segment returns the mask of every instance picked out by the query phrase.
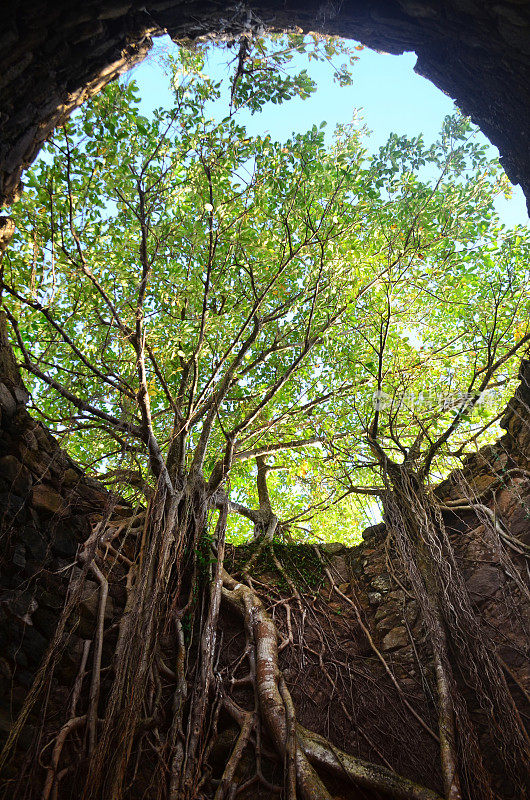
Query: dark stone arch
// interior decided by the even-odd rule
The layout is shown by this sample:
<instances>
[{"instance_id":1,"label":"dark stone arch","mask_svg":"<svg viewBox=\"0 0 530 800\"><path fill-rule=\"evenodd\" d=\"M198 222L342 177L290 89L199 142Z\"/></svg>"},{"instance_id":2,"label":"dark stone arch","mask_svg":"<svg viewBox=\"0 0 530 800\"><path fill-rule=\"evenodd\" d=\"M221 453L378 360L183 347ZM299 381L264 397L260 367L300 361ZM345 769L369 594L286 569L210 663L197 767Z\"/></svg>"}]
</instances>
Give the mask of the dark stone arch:
<instances>
[{"instance_id":1,"label":"dark stone arch","mask_svg":"<svg viewBox=\"0 0 530 800\"><path fill-rule=\"evenodd\" d=\"M500 151L505 169L512 183L519 183L530 199L530 3L526 0L351 0L253 0L247 5L209 0L96 0L81 3L70 0L8 0L1 14L0 41L0 204L9 204L18 195L21 172L35 157L48 134L82 101L146 55L153 37L167 31L175 40L207 34L237 32L250 21L274 30L298 25L305 30L316 29L358 39L370 47L395 54L414 49L418 56L417 71L454 98L464 112L471 116Z\"/></svg>"}]
</instances>

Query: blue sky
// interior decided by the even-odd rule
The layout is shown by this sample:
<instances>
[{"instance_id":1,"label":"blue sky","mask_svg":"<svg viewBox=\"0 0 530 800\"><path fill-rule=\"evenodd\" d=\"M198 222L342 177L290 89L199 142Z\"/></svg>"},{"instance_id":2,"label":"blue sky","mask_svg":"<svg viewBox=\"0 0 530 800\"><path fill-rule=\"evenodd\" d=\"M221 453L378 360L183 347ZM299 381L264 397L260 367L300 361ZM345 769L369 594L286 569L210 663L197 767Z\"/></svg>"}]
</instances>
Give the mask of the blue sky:
<instances>
[{"instance_id":1,"label":"blue sky","mask_svg":"<svg viewBox=\"0 0 530 800\"><path fill-rule=\"evenodd\" d=\"M333 78L332 70L329 64L310 62L299 55L295 64L301 68L306 67L318 86L316 93L306 100L295 99L280 105L268 104L261 114L239 116L250 134L269 132L274 139L286 139L293 132L301 132L322 121L327 121L330 133L338 122L349 122L357 110L357 118L362 119L372 133L366 143L371 153L385 142L391 132L413 136L422 132L427 143L436 138L444 117L454 111L454 101L428 81L412 72L417 57L412 53L396 56L379 53L365 48L355 53L360 57L353 67L353 86L341 88ZM145 61L129 73L139 85L143 113L148 115L155 107L172 103L158 55L175 46L167 36L156 40L153 50ZM505 225L528 224L525 199L519 186L514 188L511 200L498 199L496 203L498 211ZM210 74L221 76L229 59L235 54L219 48L212 57L208 67ZM216 109L222 118L227 112L227 107ZM490 145L492 156L498 155L496 148Z\"/></svg>"}]
</instances>

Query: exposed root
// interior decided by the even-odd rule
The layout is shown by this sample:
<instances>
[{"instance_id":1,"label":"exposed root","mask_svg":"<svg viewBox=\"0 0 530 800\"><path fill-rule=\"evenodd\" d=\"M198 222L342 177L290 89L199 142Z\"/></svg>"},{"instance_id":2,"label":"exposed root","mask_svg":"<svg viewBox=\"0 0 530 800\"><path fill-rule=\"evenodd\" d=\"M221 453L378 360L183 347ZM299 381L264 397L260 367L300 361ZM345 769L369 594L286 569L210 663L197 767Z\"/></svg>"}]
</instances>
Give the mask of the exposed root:
<instances>
[{"instance_id":1,"label":"exposed root","mask_svg":"<svg viewBox=\"0 0 530 800\"><path fill-rule=\"evenodd\" d=\"M248 745L255 722L255 717L254 713L249 712L238 715L238 721L240 725L240 731L231 754L226 763L220 783L215 793L214 800L222 800L226 797L231 797L235 787L234 780L234 776L241 759L243 752Z\"/></svg>"},{"instance_id":2,"label":"exposed root","mask_svg":"<svg viewBox=\"0 0 530 800\"><path fill-rule=\"evenodd\" d=\"M42 800L49 800L51 793L55 786L58 776L58 765L65 742L68 736L72 731L85 723L86 719L86 714L78 717L72 717L64 724L56 738L51 761L47 774L42 794Z\"/></svg>"},{"instance_id":3,"label":"exposed root","mask_svg":"<svg viewBox=\"0 0 530 800\"><path fill-rule=\"evenodd\" d=\"M384 767L360 760L337 749L326 739L296 724L294 709L290 695L278 665L277 631L258 596L251 588L234 580L229 574L223 571L223 598L243 616L250 639L254 642L256 657L256 689L258 694L261 713L279 755L284 759L286 767L286 787L289 799L296 797L296 784L305 800L331 800L331 796L311 763L366 788L385 793L400 800L441 800L437 793L399 776Z\"/></svg>"},{"instance_id":4,"label":"exposed root","mask_svg":"<svg viewBox=\"0 0 530 800\"><path fill-rule=\"evenodd\" d=\"M292 699L285 683L284 677L280 673L279 686L280 694L285 707L286 725L285 759L286 793L287 800L296 800L296 768L297 746L296 716Z\"/></svg>"},{"instance_id":5,"label":"exposed root","mask_svg":"<svg viewBox=\"0 0 530 800\"><path fill-rule=\"evenodd\" d=\"M328 770L340 778L345 778L357 785L365 788L382 792L397 800L442 800L439 794L398 775L382 766L373 764L354 757L337 748L323 737L297 725L297 736L299 745L312 763Z\"/></svg>"},{"instance_id":6,"label":"exposed root","mask_svg":"<svg viewBox=\"0 0 530 800\"><path fill-rule=\"evenodd\" d=\"M287 713L279 688L280 674L278 666L277 632L274 624L266 612L259 598L250 588L237 582L223 571L223 595L230 604L242 614L246 625L252 631L256 653L256 681L261 713L278 753L283 757L287 740ZM295 759L297 780L302 796L307 800L332 800L331 796L301 750L297 748Z\"/></svg>"},{"instance_id":7,"label":"exposed root","mask_svg":"<svg viewBox=\"0 0 530 800\"><path fill-rule=\"evenodd\" d=\"M144 519L136 514L133 527L124 520L100 522L80 554L60 630L44 663L47 672L38 675L40 693L49 683L66 637L68 616L78 600L85 578L93 574L100 591L92 634L84 640L65 721L46 746L34 749L41 756L52 751L50 762L39 763L44 772L40 800L58 800L69 781L79 780L79 795L88 800L135 796L136 789L158 800L231 800L255 786L289 800L333 800L328 785L350 785L398 800L441 800L439 793L395 773L358 720L363 718L352 683L355 674L375 684L381 669L369 676L357 661L336 651L344 622L355 625L350 614L337 624L317 595L301 594L265 535L241 572L248 582L238 582L223 569L224 535L229 506L217 503L220 512L214 536L217 558L211 559L205 534L209 505L203 485L191 483L171 496L158 490ZM469 775L480 774L481 763L473 764L475 742L470 738L471 770L462 747L468 724L465 705L459 700L452 671L451 635L459 646L466 629L455 625L460 599L454 587L441 586L428 546L444 552L445 542L439 543L426 508L410 505L418 526L412 534L394 508L399 550L417 598L431 639L439 718L439 735L430 727L407 697L394 673L374 641L355 596L343 591L317 548L331 593L350 608L373 654L398 693L406 712L440 748L445 800L473 797L492 798L486 781L473 793L469 791ZM279 653L289 647L281 662L297 660L318 672L318 685L339 711L340 717L388 766L374 764L340 750L328 739L299 725L287 682L291 673L280 670ZM126 589L126 602L119 621L104 630L110 576L117 572ZM270 548L274 566L286 585L272 588L249 575L264 547ZM237 623L227 642L219 640L219 616L222 603L237 611ZM215 755L214 746L228 718L233 720L222 761ZM118 635L113 662L103 651ZM296 694L314 701L307 686L296 686ZM324 733L335 723L329 718L323 721ZM234 641L235 656L225 656ZM106 709L100 720L97 707ZM148 771L150 784L142 786Z\"/></svg>"}]
</instances>

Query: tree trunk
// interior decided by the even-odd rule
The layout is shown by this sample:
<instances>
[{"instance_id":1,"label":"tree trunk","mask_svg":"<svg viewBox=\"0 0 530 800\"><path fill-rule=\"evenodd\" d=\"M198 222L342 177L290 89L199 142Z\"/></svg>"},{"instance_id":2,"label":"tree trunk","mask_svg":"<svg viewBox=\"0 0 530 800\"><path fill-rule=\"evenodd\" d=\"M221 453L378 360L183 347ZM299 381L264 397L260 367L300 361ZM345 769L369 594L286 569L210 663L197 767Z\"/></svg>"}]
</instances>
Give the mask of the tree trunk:
<instances>
[{"instance_id":1,"label":"tree trunk","mask_svg":"<svg viewBox=\"0 0 530 800\"><path fill-rule=\"evenodd\" d=\"M456 685L452 665L456 665L468 688L476 695L480 708L495 709L493 724L497 729L499 754L504 763L507 777L523 792L528 761L525 738L518 723L518 714L495 655L489 652L481 635L479 623L472 609L467 589L441 516L434 502L409 468L404 465L388 464L387 477L390 487L384 498L385 515L399 554L407 571L429 635L433 656L434 679L438 701L440 752L446 800L459 800L463 791L461 784L465 778L467 795L482 800L493 797L491 779L483 762L477 739L465 702Z\"/></svg>"}]
</instances>

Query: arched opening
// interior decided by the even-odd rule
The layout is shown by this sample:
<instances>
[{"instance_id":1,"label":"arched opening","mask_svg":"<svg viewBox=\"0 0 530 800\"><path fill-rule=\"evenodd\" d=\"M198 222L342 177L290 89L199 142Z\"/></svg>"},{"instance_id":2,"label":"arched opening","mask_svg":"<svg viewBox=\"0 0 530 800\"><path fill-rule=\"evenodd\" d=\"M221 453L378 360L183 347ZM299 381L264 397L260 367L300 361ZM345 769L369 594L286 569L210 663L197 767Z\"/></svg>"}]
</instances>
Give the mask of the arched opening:
<instances>
[{"instance_id":1,"label":"arched opening","mask_svg":"<svg viewBox=\"0 0 530 800\"><path fill-rule=\"evenodd\" d=\"M271 740L265 744L264 753L271 744L275 744L280 752L286 752L287 758L285 759L286 767L283 774L289 786L283 787L288 795L289 791L293 797L293 776L295 771L292 761L289 760L295 755L297 746L299 748L303 745L309 754L317 762L320 760L320 766L331 768L331 775L326 778L326 789L317 783L313 773L303 771L306 769L306 762L298 770L297 776L300 790L308 797L315 796L315 791L317 792L317 796L326 797L332 793L335 786L333 782L337 778L337 771L340 773L338 777L343 778L343 774L346 765L347 766L348 780L352 778L352 770L359 770L359 763L355 763L354 766L345 761L345 754L339 754L339 770L336 764L338 753L327 745L323 745L321 741L302 732L298 733L298 739L296 740L296 732L294 728L294 717L290 709L289 693L286 690L285 682L276 675L275 689L272 695L260 697L260 704L264 708L272 708L272 715L280 709L280 727L270 720L269 735L271 735ZM241 584L233 582L229 576L222 578L224 583L224 595L227 602L235 610L242 611L247 635L247 643L250 649L240 642L237 642L235 647L238 653L233 660L226 663L221 659L215 667L216 670L220 666L220 670L227 670L231 677L231 683L237 686L240 680L241 685L251 684L256 675L252 674L256 663L253 661L255 655L258 661L258 671L263 671L269 662L275 664L274 646L271 643L275 636L266 617L261 614L255 593L246 595ZM230 770L233 767L240 767L242 759L241 759L241 747L245 748L248 742L245 738L251 734L256 737L261 735L259 726L256 727L256 720L247 716L251 712L246 710L245 703L241 700L239 709L233 701L231 706L228 698L224 706L219 710L217 718L215 709L212 708L210 718L212 725L219 723L219 730L221 734L226 734L224 743L220 742L219 749L214 754L213 751L209 754L213 757L208 762L213 770L213 784L216 796L222 796L225 791L233 791L234 782ZM155 671L145 670L142 676L142 648L138 649L139 644L138 631L134 632L133 640L137 649L127 654L128 664L144 683L147 690L146 695L140 698L134 697L134 691L129 696L128 687L117 687L122 693L118 700L121 702L125 697L126 703L121 705L127 708L127 713L137 726L140 717L140 726L145 726L146 738L143 737L143 727L142 727L142 742L146 742L146 749L151 746L149 739L151 730L158 731L158 717L147 713L151 709L156 708L159 696L164 694L165 686L158 687L152 675L162 676L178 686L178 674L176 670L169 668L165 662L160 666L157 662ZM96 675L96 678L91 685L94 686L94 692L99 692L107 673L112 668L105 661L102 669L101 661L97 663L98 641L101 643L109 631L106 630L105 615L107 613L107 589L109 588L107 579L100 569L97 561L93 563L87 558L86 564L95 580L91 582L95 585L92 587L93 592L95 587L96 595L98 599L97 618L98 620L94 633L89 634L93 636L93 662L94 664L92 675ZM201 751L200 730L204 718L204 709L206 708L207 693L202 682L203 692L198 692L190 700L191 715L186 720L187 723L191 719L192 726L188 729L186 748L189 748L191 766L187 771L185 779L188 782L184 789L184 797L187 790L189 796L189 786L201 785L201 776L192 774L195 765L206 763L206 761L201 761L203 755ZM311 565L317 573L319 569L326 575L326 568L329 572L327 590L335 592L340 601L337 603L337 607L333 609L333 612L340 621L341 615L347 613L355 614L358 626L363 631L363 618L360 614L348 610L357 608L357 612L360 612L356 605L356 599L352 599L355 596L350 594L351 591L347 585L348 579L339 584L341 569L344 565L334 564L334 568L337 570L337 576L331 570L329 565ZM94 752L93 748L99 739L100 752L102 752L105 758L112 749L108 746L110 741L112 745L116 739L118 750L123 741L119 735L116 737L116 731L107 725L101 739L97 728L100 723L98 719L97 699L93 699L97 695L92 695L88 702L87 716L90 715L90 721L83 719L82 722L71 723L74 727L86 725L87 734L89 738L88 751ZM178 508L173 507L173 511L180 527L180 531L186 532L189 520L197 513L197 509L201 510L200 499L203 488L198 481L196 484L191 485L190 493L185 496L180 496ZM57 769L65 739L60 738L63 733L65 737L70 733L70 727L61 727L58 738L56 735L47 743L50 748L53 745L53 760L47 764L46 783L50 793L60 785ZM439 524L439 520L429 519L421 493L416 487L403 487L403 492L409 493L405 496L416 501L417 505L411 507L414 513L417 513L418 517L425 513L426 519L425 527L419 528L419 537L431 535L434 525ZM198 658L202 659L201 663L203 669L201 680L206 681L207 684L211 679L211 671L212 668L212 643L208 640L207 635L201 638L199 649L191 655L198 653ZM185 617L185 626L179 618L180 628L176 625L178 646L175 650L174 642L169 644L168 652L174 657L177 665L181 652L180 647L183 641L185 645L189 641L190 631L193 625L193 620ZM405 646L407 631L405 625L399 625L388 630L383 628L385 632L384 640L391 654L397 648ZM53 514L60 514L61 503L60 495L58 501L56 497L37 488L33 495L40 503L40 508ZM274 794L276 790L281 791L278 774L274 769L260 776L256 767L255 759L250 766L250 780L254 780L252 776L252 769L261 780L259 785L266 786L269 784L268 788ZM299 590L296 583L293 581L292 573L283 565L274 564L272 568L271 565L266 563L263 568L266 570L267 566L272 569L277 568L279 579L277 585L280 588L282 584L289 586L293 595L296 598L296 594ZM320 627L316 626L315 642L308 642L313 651L318 663L318 649L319 637L333 637L335 631L332 629L340 627L338 623L335 627L332 621L327 620L328 624ZM282 652L285 650L288 655L293 647L290 611L285 610L285 621L282 616L282 622L286 633L281 645ZM157 602L165 602L161 597L160 587L156 585L156 582L142 588L141 602L148 606L154 596ZM220 591L219 576L217 584L214 582L215 592L211 595L211 605L204 627L199 628L203 633L208 633L208 625L212 624L212 615L214 617L217 614L216 603L219 602L219 591ZM157 547L149 552L150 569L146 571L146 575L150 572L156 571L162 562L156 560L159 559L159 552L157 548L160 543L164 547L172 545L158 538L156 541ZM373 590L371 599L366 594L368 603L374 603L374 607L380 604L382 593L386 593L389 587L384 585L384 579L376 585L373 581L372 589L380 589L380 592ZM202 572L199 574L199 569L202 570L206 576L209 568L209 552L202 552L199 547L198 550L203 555L203 561L197 561L198 567L192 577L198 580L203 575ZM394 792L401 792L402 796L421 796L421 791L425 797L425 790L415 788L409 785L394 787ZM248 652L250 670L248 674L246 672L238 672L238 662L240 652ZM383 657L382 662L380 658L381 652L376 648L382 672L378 675L378 681L385 681L385 672L390 681L396 687L390 676L386 667L388 667L388 661ZM95 757L93 763L93 774L100 785L105 783L106 775L103 775L99 760ZM132 566L128 563L131 560L129 551L121 553L122 559L116 557L116 562L121 561L121 565L124 566L123 574L119 573L119 581L124 579L127 566ZM336 23L333 21L333 9L320 10L320 18L326 26ZM267 643L267 634L270 649L268 652L257 650L255 654L252 650L252 642ZM161 530L167 530L162 526L157 527L157 520L152 519L148 522L143 532L148 531L148 540L149 540L149 525L152 524L155 532L158 537ZM370 797L381 789L381 783L377 789L372 776L368 776L372 782L363 784L369 786ZM130 730L127 729L128 720L113 718L119 723L119 730L124 730L126 735L130 735ZM388 25L392 30L397 23L395 17L383 18L383 24ZM399 531L401 525L409 524L398 514L394 519L396 528ZM452 603L461 603L461 595L455 594L449 598L449 607L452 608ZM389 781L392 779L386 771L383 777L387 791L392 791ZM272 605L285 608L284 600L279 590L277 602ZM90 645L86 647L86 639L80 654L82 664L85 650L88 657ZM295 624L295 628L305 625L303 612ZM446 796L455 796L452 785L446 786ZM120 527L119 515L113 519L113 530ZM439 689L440 695L444 694L444 675L442 674ZM316 695L319 692L317 682L312 682L311 691ZM114 780L119 778L118 773L121 771L121 763L117 770L115 768L112 774ZM357 647L361 646L361 652L356 652L355 655L362 658L362 643L356 639L355 644ZM432 741L436 739L437 734L432 729L427 734ZM243 575L250 570L248 562L241 567ZM377 750L380 743L371 741L370 746L372 750ZM392 518L392 514L396 509L390 505L387 511L389 518ZM296 699L303 705L303 690L302 689ZM77 719L74 714L75 706L66 723L67 726L71 719ZM408 584L404 596L400 598L392 598L399 602L405 602L406 591L408 590ZM51 448L52 460L56 457L54 449L47 440L48 447ZM245 608L252 607L256 613L245 614ZM443 649L437 651L439 661L443 661ZM356 777L358 787L367 776ZM300 564L295 564L294 574L300 574ZM333 687L333 676L330 676L328 671L328 684ZM428 587L435 594L440 591L440 587ZM84 605L90 605L90 597L83 597ZM79 567L82 569L85 549L82 556L80 556ZM178 746L174 744L174 750L169 752L176 757ZM172 701L179 702L178 688ZM64 769L71 770L72 764L66 761ZM395 476L396 487L400 485L400 475ZM384 613L378 619L378 623L387 619ZM448 573L443 571L443 565L440 567L440 574L445 577ZM140 564L144 558L142 548L140 547ZM450 504L444 509L449 514L452 513ZM84 674L84 667L80 667L81 682ZM283 666L288 670L293 666L289 662ZM345 718L353 725L341 705L342 712L345 713ZM153 643L152 640L145 639L139 643L145 644L145 642ZM176 741L181 734L178 730L175 730ZM123 594L121 599L116 595L117 603L123 602ZM145 696L149 695L144 709L143 701ZM401 545L406 546L406 537L401 540ZM383 557L385 556L384 549L379 550L379 554ZM14 557L21 561L20 553L17 552ZM122 672L121 679L126 681L127 675ZM444 776L447 782L447 759L445 764L446 771ZM172 577L169 572L166 576L169 583ZM425 579L429 578L428 572L421 576ZM172 786L171 789L177 792L178 797L178 787ZM237 726L232 725L229 718L231 716L232 721L237 723ZM223 511L223 500L220 500L221 511ZM99 540L96 542L98 549L102 543ZM403 576L400 574L397 579L402 582ZM117 650L123 645L123 636ZM226 752L230 755L223 754L222 748L225 747ZM255 555L249 554L249 562ZM371 645L371 652L373 657L375 652ZM255 684L262 690L263 684ZM208 213L213 209L204 207ZM258 744L257 753L262 754ZM425 727L420 722L418 724L425 730ZM232 20L233 24L238 24L237 20ZM379 573L375 578L383 578ZM123 763L123 753L119 753ZM198 516L200 524L204 521ZM60 503L54 509L53 504ZM227 654L227 650L223 653L223 658ZM484 657L483 651L480 651L481 657ZM345 678L341 672L341 681ZM400 701L404 698L400 692ZM74 475L74 482L79 479ZM33 611L26 609L30 615ZM482 513L488 517L487 511ZM113 621L110 625L111 629L114 625ZM449 783L451 784L451 776L449 775ZM152 595L149 590L154 588ZM145 13L144 10L140 10L139 13ZM184 509L184 515L179 517ZM308 667L306 675L310 674ZM107 746L101 746L102 741ZM342 791L337 787L336 792ZM324 754L320 748L324 747ZM509 467L517 470L518 467ZM489 666L489 662L486 660L485 663ZM339 558L344 555L339 553ZM342 664L340 666L341 669L345 666ZM362 789L357 789L360 792L364 791ZM168 506L168 514L171 506ZM144 519L141 520L141 524L144 523ZM194 594L191 591L190 598ZM308 714L308 718L311 718L311 714ZM178 720L178 714L174 718ZM57 754L57 762L54 761ZM86 789L90 793L90 787ZM335 767L335 773L333 772L333 767ZM222 528L222 521L219 527ZM189 580L189 576L186 577L186 580ZM374 595L381 595L377 598ZM345 668L348 670L348 663ZM209 774L209 777L212 777L212 773ZM95 503L97 507L97 497ZM263 522L263 520L258 520L258 522ZM113 641L112 634L110 640ZM131 713L131 708L135 710ZM156 743L154 749L156 753ZM61 774L61 779L65 777ZM42 751L38 754L43 755ZM63 783L64 788L67 784ZM207 205L213 205L208 202ZM199 497L198 505L196 503ZM113 695L115 701L116 695ZM342 700L345 698L341 695Z\"/></svg>"},{"instance_id":2,"label":"arched opening","mask_svg":"<svg viewBox=\"0 0 530 800\"><path fill-rule=\"evenodd\" d=\"M87 96L146 55L153 35L166 31L175 39L219 32L238 32L248 24L278 29L295 26L308 30L315 29L357 39L370 47L394 54L414 50L418 55L417 71L455 99L464 112L471 116L500 152L508 178L528 193L528 120L529 96L528 10L523 6L463 4L374 1L362 3L284 3L264 2L236 8L204 8L200 1L182 7L180 3L94 3L90 10L78 10L56 4L37 8L10 2L4 12L4 30L2 132L0 195L4 204L14 198L24 166L32 161L51 129Z\"/></svg>"}]
</instances>

